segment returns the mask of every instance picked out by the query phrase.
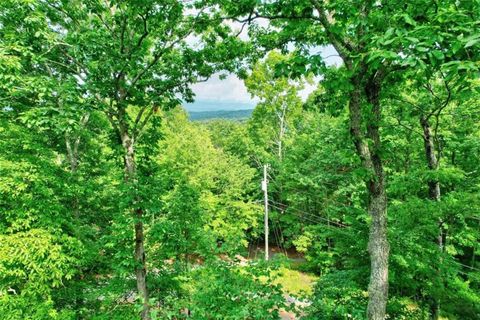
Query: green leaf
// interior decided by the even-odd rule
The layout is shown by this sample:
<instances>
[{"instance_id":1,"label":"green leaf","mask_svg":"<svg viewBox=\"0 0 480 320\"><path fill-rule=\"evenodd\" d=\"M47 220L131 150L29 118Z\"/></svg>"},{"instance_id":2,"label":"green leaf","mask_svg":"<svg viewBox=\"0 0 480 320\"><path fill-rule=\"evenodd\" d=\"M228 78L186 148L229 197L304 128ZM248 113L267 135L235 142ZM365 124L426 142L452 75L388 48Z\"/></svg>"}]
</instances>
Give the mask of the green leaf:
<instances>
[{"instance_id":1,"label":"green leaf","mask_svg":"<svg viewBox=\"0 0 480 320\"><path fill-rule=\"evenodd\" d=\"M477 38L472 39L467 42L466 43L464 47L467 48L471 47L475 45L480 42L480 37L479 39L477 35Z\"/></svg>"}]
</instances>

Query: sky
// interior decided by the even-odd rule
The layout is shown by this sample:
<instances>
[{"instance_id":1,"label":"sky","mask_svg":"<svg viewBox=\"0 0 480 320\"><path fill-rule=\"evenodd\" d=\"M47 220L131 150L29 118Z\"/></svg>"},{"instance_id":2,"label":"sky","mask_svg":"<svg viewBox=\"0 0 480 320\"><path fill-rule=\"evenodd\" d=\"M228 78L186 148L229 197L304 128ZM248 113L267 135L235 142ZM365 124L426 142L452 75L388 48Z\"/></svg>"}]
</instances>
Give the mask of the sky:
<instances>
[{"instance_id":1,"label":"sky","mask_svg":"<svg viewBox=\"0 0 480 320\"><path fill-rule=\"evenodd\" d=\"M253 97L248 93L243 81L233 74L229 74L224 80L220 79L219 74L215 74L208 81L195 84L192 88L196 96L194 103L185 105L186 109L190 111L232 110L253 109L259 100ZM324 59L328 65L337 65L341 64L341 60L338 54L331 45L326 47L312 49L312 54L320 54ZM315 84L312 85L306 84L305 89L300 92L301 97L304 101L315 88Z\"/></svg>"},{"instance_id":2,"label":"sky","mask_svg":"<svg viewBox=\"0 0 480 320\"><path fill-rule=\"evenodd\" d=\"M228 74L225 79L220 79L220 74L214 74L208 81L195 84L192 88L195 95L195 102L191 104L184 104L185 108L190 111L203 111L230 110L253 109L259 100L248 93L243 81L233 74ZM343 62L332 45L321 47L315 47L310 50L312 55L320 54L323 58L327 65L339 65ZM233 21L228 22L234 30L240 31L239 37L244 40L248 40L248 28L242 28L242 25ZM305 101L310 93L316 88L315 84L305 84L305 89L300 92L300 96ZM267 19L257 19L256 24L265 27L270 23ZM196 39L189 39L190 43L195 43Z\"/></svg>"}]
</instances>

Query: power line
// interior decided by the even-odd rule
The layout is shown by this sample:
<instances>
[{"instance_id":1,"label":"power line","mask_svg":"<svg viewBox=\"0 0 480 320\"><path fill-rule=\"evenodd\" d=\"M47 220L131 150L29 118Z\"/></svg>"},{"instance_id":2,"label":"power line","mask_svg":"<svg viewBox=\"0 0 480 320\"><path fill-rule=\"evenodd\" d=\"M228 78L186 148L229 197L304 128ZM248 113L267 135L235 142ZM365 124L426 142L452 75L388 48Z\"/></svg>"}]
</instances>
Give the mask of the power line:
<instances>
[{"instance_id":1,"label":"power line","mask_svg":"<svg viewBox=\"0 0 480 320\"><path fill-rule=\"evenodd\" d=\"M288 256L287 251L284 245L285 240L283 234L281 224L278 216L278 214L276 218L279 231L281 239L282 246L285 254L285 256L289 257Z\"/></svg>"},{"instance_id":2,"label":"power line","mask_svg":"<svg viewBox=\"0 0 480 320\"><path fill-rule=\"evenodd\" d=\"M307 216L303 216L297 215L299 218L303 219L315 224L320 224L328 227L340 232L342 232L346 234L348 234L345 229L348 229L346 228L340 229L340 228L332 226L332 225L325 224L325 223ZM272 204L269 205L277 209L282 210L282 208Z\"/></svg>"},{"instance_id":3,"label":"power line","mask_svg":"<svg viewBox=\"0 0 480 320\"><path fill-rule=\"evenodd\" d=\"M343 224L318 215L300 210L295 208L289 207L287 205L277 202L273 200L268 200L280 206L288 207L290 209L298 212L303 214L307 214L313 216L317 218L325 221L329 223L337 225L338 227L342 227L342 228L346 227L350 227L348 226Z\"/></svg>"},{"instance_id":4,"label":"power line","mask_svg":"<svg viewBox=\"0 0 480 320\"><path fill-rule=\"evenodd\" d=\"M278 218L278 216L277 214L275 221L273 218L272 221L273 225L276 231L277 236L278 240L278 244L279 248L283 251L286 256L287 256L287 253L285 248L283 244L284 240L283 235L281 229L281 225Z\"/></svg>"},{"instance_id":5,"label":"power line","mask_svg":"<svg viewBox=\"0 0 480 320\"><path fill-rule=\"evenodd\" d=\"M326 224L322 221L326 221L328 222L329 220L319 216L303 211L299 210L295 210L298 212L293 212L297 217L315 224L321 224L334 229L334 230L341 231L345 233L346 233L345 229L349 229L360 232L364 232L362 230L354 228L351 226L343 225L339 224L341 225L336 224L336 228L334 225L330 224ZM282 208L276 205L272 204L269 205L271 206L284 212L284 208ZM302 215L298 214L302 212ZM316 220L319 219L321 220ZM332 222L334 221L329 221Z\"/></svg>"},{"instance_id":6,"label":"power line","mask_svg":"<svg viewBox=\"0 0 480 320\"><path fill-rule=\"evenodd\" d=\"M454 262L452 263L462 266L466 268L480 272L480 269L467 265L461 263L453 260L450 262Z\"/></svg>"},{"instance_id":7,"label":"power line","mask_svg":"<svg viewBox=\"0 0 480 320\"><path fill-rule=\"evenodd\" d=\"M266 163L263 167L263 174L262 189L264 193L264 208L265 212L264 219L264 227L265 247L265 260L269 260L268 236L269 236L268 215L268 184L267 171L267 167Z\"/></svg>"},{"instance_id":8,"label":"power line","mask_svg":"<svg viewBox=\"0 0 480 320\"><path fill-rule=\"evenodd\" d=\"M282 203L269 199L268 202L270 206L279 210L283 212L287 208L291 210L296 211L295 215L300 218L309 222L323 225L337 231L347 234L349 234L346 229L362 232L364 231L357 228L352 227L351 225L347 225L319 216L315 214L298 209L290 207ZM450 262L462 267L475 271L480 272L480 269L475 267L463 264L454 260L450 260ZM280 242L280 237L277 230L275 226L275 221L272 220L276 239L278 245L282 250L287 251ZM402 244L401 240L393 237L389 240L395 242L398 244ZM255 259L258 253L257 250L258 249L259 239L257 239L255 247ZM247 204L254 204L264 201L262 200L255 200L255 201L244 203ZM223 207L232 208L238 209L239 208L233 205L228 205L224 204ZM465 217L480 221L480 217L473 216ZM281 227L277 216L277 220L276 222L281 233ZM470 275L470 273L466 273L460 270L456 272L466 275ZM325 222L330 223L325 225ZM300 212L303 215L299 215Z\"/></svg>"},{"instance_id":9,"label":"power line","mask_svg":"<svg viewBox=\"0 0 480 320\"><path fill-rule=\"evenodd\" d=\"M349 226L339 223L335 223L335 222L320 216L304 211L297 209L294 210L298 212L311 217L308 219L311 222L317 223L324 224L317 220L311 218L312 217L335 224L339 227L343 228L343 230L346 229L352 229L361 232L362 230ZM452 262L469 269L480 271L480 269L475 268L471 266L463 264L459 262L452 260ZM273 202L273 203L282 205L287 208L287 205L278 202L273 200L269 200L269 202ZM391 240L389 241L394 241L398 243L400 239L394 237L389 239ZM272 204L270 204L271 206L280 210L284 210L285 209ZM327 225L328 227L332 227L331 225ZM475 217L470 217L473 218L477 218ZM338 230L337 228L334 229Z\"/></svg>"},{"instance_id":10,"label":"power line","mask_svg":"<svg viewBox=\"0 0 480 320\"><path fill-rule=\"evenodd\" d=\"M326 220L332 222L332 221L322 217L300 210L297 209L296 211L307 215L307 216L310 215L310 218L308 218L304 216L298 216L301 218L310 222L316 223L317 224L321 224L328 227L332 228L337 231L344 232L342 233L347 233L345 229L349 229L359 231L361 230L357 229L356 229L351 226L348 226L340 224L341 227L342 225L342 229L340 229L329 224L325 224L324 222L321 222L312 218L311 219L312 216L316 218L323 218L323 220ZM461 263L454 260L451 260L451 262L458 265L469 269L472 270L480 272L480 269L467 265ZM284 209L274 204L270 203L270 206L283 211ZM400 240L395 238L391 238L390 241L394 241L398 244L402 244ZM460 270L456 272L466 275L470 275ZM279 203L277 202L272 200L268 201L270 202Z\"/></svg>"},{"instance_id":11,"label":"power line","mask_svg":"<svg viewBox=\"0 0 480 320\"><path fill-rule=\"evenodd\" d=\"M272 226L274 238L275 244L276 242L277 247L280 247L278 234L277 231L275 224L272 218Z\"/></svg>"},{"instance_id":12,"label":"power line","mask_svg":"<svg viewBox=\"0 0 480 320\"><path fill-rule=\"evenodd\" d=\"M480 217L472 216L468 216L464 218L471 219L475 220L480 221Z\"/></svg>"}]
</instances>

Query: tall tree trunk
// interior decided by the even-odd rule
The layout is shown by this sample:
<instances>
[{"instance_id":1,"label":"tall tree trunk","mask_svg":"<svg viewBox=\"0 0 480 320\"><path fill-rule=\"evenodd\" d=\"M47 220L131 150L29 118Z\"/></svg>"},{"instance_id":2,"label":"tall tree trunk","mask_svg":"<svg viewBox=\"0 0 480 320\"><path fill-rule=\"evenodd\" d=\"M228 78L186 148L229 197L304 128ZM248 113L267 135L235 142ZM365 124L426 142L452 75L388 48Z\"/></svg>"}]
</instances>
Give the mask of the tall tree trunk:
<instances>
[{"instance_id":1,"label":"tall tree trunk","mask_svg":"<svg viewBox=\"0 0 480 320\"><path fill-rule=\"evenodd\" d=\"M136 265L135 267L135 271L138 293L143 301L143 306L141 315L141 319L146 320L150 320L150 312L148 291L146 281L146 261L144 245L143 209L139 208L134 208L133 211L134 216L135 244L135 251L134 256ZM131 138L125 125L119 124L122 143L125 152L124 157L125 180L129 184L137 184L134 141Z\"/></svg>"},{"instance_id":2,"label":"tall tree trunk","mask_svg":"<svg viewBox=\"0 0 480 320\"><path fill-rule=\"evenodd\" d=\"M385 181L385 175L381 155L381 142L379 128L381 117L381 109L379 97L381 88L380 84L376 77L379 73L375 73L367 83L365 89L367 100L372 109L371 117L367 122L367 136L372 142L370 153L374 175L368 183L369 197L369 212L372 217L372 223L370 230L368 248L371 259L371 273L369 287L369 293L370 299L367 311L369 319L382 320L385 318L388 295L388 269L389 247L387 236L387 201Z\"/></svg>"},{"instance_id":3,"label":"tall tree trunk","mask_svg":"<svg viewBox=\"0 0 480 320\"><path fill-rule=\"evenodd\" d=\"M438 160L435 153L434 140L431 131L430 125L428 119L422 116L420 120L420 124L421 124L423 131L424 146L426 158L428 164L428 168L433 171L436 171L438 168ZM429 196L431 200L439 201L441 196L440 189L440 185L438 179L432 179L428 181L429 191Z\"/></svg>"},{"instance_id":4,"label":"tall tree trunk","mask_svg":"<svg viewBox=\"0 0 480 320\"><path fill-rule=\"evenodd\" d=\"M76 151L74 146L72 146L72 142L70 137L66 132L65 135L65 144L67 152L67 157L70 167L70 172L72 177L75 177L77 171L78 165L78 154ZM73 195L72 204L73 216L77 219L78 219L80 215L79 206L79 200L77 194ZM75 145L75 141L73 144Z\"/></svg>"},{"instance_id":5,"label":"tall tree trunk","mask_svg":"<svg viewBox=\"0 0 480 320\"><path fill-rule=\"evenodd\" d=\"M435 151L434 139L432 135L430 124L428 118L421 116L420 120L420 124L422 128L423 132L424 147L425 153L426 158L429 170L434 171L438 170L438 160ZM440 184L438 179L430 179L428 182L429 194L429 198L434 201L440 201L441 197L441 193ZM439 319L440 313L440 302L438 298L432 298L432 305L430 306L432 319L436 320ZM439 230L437 238L438 248L439 246L440 255L444 250L444 236L443 223L441 219L438 221L439 226ZM440 271L437 271L440 278L441 276Z\"/></svg>"},{"instance_id":6,"label":"tall tree trunk","mask_svg":"<svg viewBox=\"0 0 480 320\"><path fill-rule=\"evenodd\" d=\"M347 69L354 74L349 78L351 86L349 106L350 129L357 153L369 175L366 179L366 183L369 201L368 206L368 211L372 218L372 223L370 227L368 249L371 261L371 271L369 287L369 299L367 313L369 320L384 320L386 315L386 308L388 297L388 271L389 245L387 237L387 200L385 186L385 176L381 159L379 123L381 119L381 111L379 97L382 81L386 74L385 70L369 70L368 63L364 62L357 63L357 57L364 54L363 38L365 30L364 26L360 26L357 40L362 39L352 46L350 35L344 34L340 36L333 26L335 22L330 13L325 10L323 1L311 0L312 5L317 9L320 22L324 28L330 41L342 59ZM372 117L367 119L367 135L364 134L362 114L362 97L364 92L367 96L367 100L372 108ZM366 20L371 3L366 1L360 13ZM362 81L367 73L373 75L364 83ZM368 140L373 141L370 146Z\"/></svg>"},{"instance_id":7,"label":"tall tree trunk","mask_svg":"<svg viewBox=\"0 0 480 320\"><path fill-rule=\"evenodd\" d=\"M70 171L72 175L76 174L78 168L79 156L79 148L81 140L81 135L79 134L73 139L66 131L65 136L65 144L67 152L67 158L69 162L70 166ZM73 212L76 219L78 219L80 215L79 200L78 195L75 195L72 201ZM88 112L81 117L80 122L81 128L85 127L89 119L90 115Z\"/></svg>"},{"instance_id":8,"label":"tall tree trunk","mask_svg":"<svg viewBox=\"0 0 480 320\"><path fill-rule=\"evenodd\" d=\"M79 149L81 138L80 134L77 135L74 140L66 131L65 134L65 145L67 153L66 156L70 166L70 173L75 182L73 183L78 184L78 178L76 174L78 169L79 161ZM75 191L71 202L73 214L74 217L78 224L80 216L79 196ZM76 308L81 309L84 303L84 299L82 299L83 291L82 294L75 296L75 300ZM81 117L80 124L84 127L88 121L89 115L88 113ZM61 103L58 104L62 107Z\"/></svg>"},{"instance_id":9,"label":"tall tree trunk","mask_svg":"<svg viewBox=\"0 0 480 320\"><path fill-rule=\"evenodd\" d=\"M351 134L358 154L369 174L366 181L368 196L368 211L372 219L369 235L368 247L371 263L370 283L368 288L369 298L367 314L369 320L384 320L386 315L386 308L388 296L388 268L389 246L387 235L387 200L385 186L385 177L380 152L381 143L379 129L379 122L381 118L381 111L379 99L380 86L374 78L363 87L359 79L352 79L353 90L350 94L349 110ZM370 116L366 121L367 131L365 135L362 129L362 89L364 89L368 102L372 108ZM370 146L367 139L372 141Z\"/></svg>"}]
</instances>

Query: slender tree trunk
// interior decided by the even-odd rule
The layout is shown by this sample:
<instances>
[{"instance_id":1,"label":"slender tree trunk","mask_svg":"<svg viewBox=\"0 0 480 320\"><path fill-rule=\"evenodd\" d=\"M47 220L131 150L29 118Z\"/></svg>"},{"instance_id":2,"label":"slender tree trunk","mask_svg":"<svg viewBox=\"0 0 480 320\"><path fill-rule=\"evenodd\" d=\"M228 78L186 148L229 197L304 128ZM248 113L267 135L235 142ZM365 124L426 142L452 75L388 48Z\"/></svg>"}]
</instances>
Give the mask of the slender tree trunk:
<instances>
[{"instance_id":1,"label":"slender tree trunk","mask_svg":"<svg viewBox=\"0 0 480 320\"><path fill-rule=\"evenodd\" d=\"M423 131L424 146L426 158L428 164L428 168L433 171L438 170L438 161L435 152L434 141L431 131L430 125L428 121L425 117L421 117L420 121ZM440 185L438 179L433 179L428 182L429 190L429 196L431 200L439 201L441 196L440 189Z\"/></svg>"},{"instance_id":2,"label":"slender tree trunk","mask_svg":"<svg viewBox=\"0 0 480 320\"><path fill-rule=\"evenodd\" d=\"M471 267L474 268L475 268L476 260L476 249L474 246L473 249L471 263ZM478 220L478 228L480 231L480 220Z\"/></svg>"},{"instance_id":3,"label":"slender tree trunk","mask_svg":"<svg viewBox=\"0 0 480 320\"><path fill-rule=\"evenodd\" d=\"M277 115L279 119L278 144L278 150L277 152L279 161L281 162L283 158L283 141L285 133L286 127L286 118L287 106L283 104L281 111Z\"/></svg>"},{"instance_id":4,"label":"slender tree trunk","mask_svg":"<svg viewBox=\"0 0 480 320\"><path fill-rule=\"evenodd\" d=\"M70 166L70 172L73 177L75 176L78 166L78 155L75 151L70 138L66 133L65 136L65 143L67 151L67 156ZM72 206L73 214L76 219L78 219L80 215L79 204L79 200L77 195L75 194L73 197L72 202Z\"/></svg>"},{"instance_id":5,"label":"slender tree trunk","mask_svg":"<svg viewBox=\"0 0 480 320\"><path fill-rule=\"evenodd\" d=\"M372 219L369 235L368 247L371 263L370 283L368 288L369 298L367 314L369 320L384 320L386 315L386 308L388 297L388 268L389 246L387 235L387 200L385 186L385 177L380 152L381 144L379 128L379 122L381 118L381 111L379 99L380 86L374 79L366 84L365 88L361 87L360 79L351 79L354 88L350 94L349 110L351 134L358 154L369 174L366 181L368 196L368 211ZM372 109L366 122L367 130L366 135L362 128L362 89L365 89L367 100ZM366 139L371 141L370 146Z\"/></svg>"},{"instance_id":6,"label":"slender tree trunk","mask_svg":"<svg viewBox=\"0 0 480 320\"><path fill-rule=\"evenodd\" d=\"M135 268L135 272L138 292L143 302L143 306L141 316L141 320L148 320L150 319L148 291L146 281L146 263L144 243L143 211L141 208L134 208L133 212L134 216L135 244L135 251L134 256L136 265ZM120 129L122 144L125 153L124 158L125 179L128 184L137 184L135 154L134 141L130 136L125 126L121 124Z\"/></svg>"},{"instance_id":7,"label":"slender tree trunk","mask_svg":"<svg viewBox=\"0 0 480 320\"><path fill-rule=\"evenodd\" d=\"M65 144L67 152L67 158L69 162L70 168L70 172L74 177L78 169L79 155L79 148L81 140L80 133L73 139L66 131L65 136ZM73 213L75 218L78 219L80 215L79 200L78 195L75 194L72 203ZM85 127L89 119L90 114L86 113L81 117L80 122L81 127Z\"/></svg>"},{"instance_id":8,"label":"slender tree trunk","mask_svg":"<svg viewBox=\"0 0 480 320\"><path fill-rule=\"evenodd\" d=\"M72 146L71 139L66 133L65 136L65 143L67 151L67 157L69 162L70 168L70 172L75 173L77 169L78 165L78 159L77 154Z\"/></svg>"},{"instance_id":9,"label":"slender tree trunk","mask_svg":"<svg viewBox=\"0 0 480 320\"><path fill-rule=\"evenodd\" d=\"M427 162L429 170L434 171L438 170L438 160L435 153L435 147L430 125L428 119L423 116L420 119L420 123L423 131L424 147ZM429 193L429 198L434 201L440 201L441 197L441 193L440 184L438 179L432 179L428 181ZM445 242L444 244L444 236L443 223L441 219L438 221L439 226L439 230L437 240L438 245L440 254L444 251ZM438 298L432 298L431 312L431 316L433 320L439 319L440 313L440 302ZM440 278L441 276L440 271L437 271Z\"/></svg>"}]
</instances>

